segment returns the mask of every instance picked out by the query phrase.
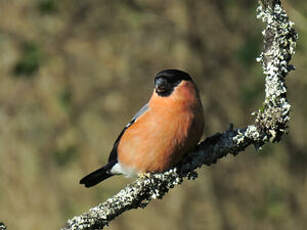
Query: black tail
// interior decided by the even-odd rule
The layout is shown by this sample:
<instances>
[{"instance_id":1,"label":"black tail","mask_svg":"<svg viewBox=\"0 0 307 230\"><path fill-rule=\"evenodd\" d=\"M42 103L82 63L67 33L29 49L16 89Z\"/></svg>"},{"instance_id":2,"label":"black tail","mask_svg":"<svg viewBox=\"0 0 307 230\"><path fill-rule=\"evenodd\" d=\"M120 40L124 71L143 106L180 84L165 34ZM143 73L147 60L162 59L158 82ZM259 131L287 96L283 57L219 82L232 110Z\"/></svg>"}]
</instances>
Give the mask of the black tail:
<instances>
[{"instance_id":1,"label":"black tail","mask_svg":"<svg viewBox=\"0 0 307 230\"><path fill-rule=\"evenodd\" d=\"M80 184L84 184L86 188L91 187L112 176L114 175L110 173L110 170L116 162L109 162L109 163L101 168L98 169L86 176L80 180Z\"/></svg>"}]
</instances>

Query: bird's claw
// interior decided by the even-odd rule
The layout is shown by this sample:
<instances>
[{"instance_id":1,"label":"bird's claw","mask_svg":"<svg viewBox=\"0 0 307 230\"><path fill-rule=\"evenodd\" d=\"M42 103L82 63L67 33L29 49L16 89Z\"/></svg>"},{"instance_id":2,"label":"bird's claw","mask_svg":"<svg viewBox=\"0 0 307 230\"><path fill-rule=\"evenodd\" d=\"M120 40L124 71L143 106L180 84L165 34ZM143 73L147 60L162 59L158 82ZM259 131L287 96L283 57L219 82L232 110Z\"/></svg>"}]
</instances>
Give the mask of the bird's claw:
<instances>
[{"instance_id":1,"label":"bird's claw","mask_svg":"<svg viewBox=\"0 0 307 230\"><path fill-rule=\"evenodd\" d=\"M138 173L138 178L141 179L146 179L150 178L151 174L152 173L140 173L139 175Z\"/></svg>"}]
</instances>

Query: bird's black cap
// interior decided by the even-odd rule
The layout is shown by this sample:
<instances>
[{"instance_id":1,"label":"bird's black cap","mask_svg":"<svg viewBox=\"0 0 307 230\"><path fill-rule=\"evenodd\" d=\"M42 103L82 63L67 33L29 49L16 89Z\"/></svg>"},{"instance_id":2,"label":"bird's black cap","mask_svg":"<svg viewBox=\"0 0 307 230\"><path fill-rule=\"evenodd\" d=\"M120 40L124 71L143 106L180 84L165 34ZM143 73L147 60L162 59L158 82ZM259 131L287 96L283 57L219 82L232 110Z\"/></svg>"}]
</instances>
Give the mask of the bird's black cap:
<instances>
[{"instance_id":1,"label":"bird's black cap","mask_svg":"<svg viewBox=\"0 0 307 230\"><path fill-rule=\"evenodd\" d=\"M163 70L156 74L156 75L155 79L160 78L165 78L170 81L177 81L184 80L191 81L192 79L189 74L183 71L175 69L166 69L168 70Z\"/></svg>"},{"instance_id":2,"label":"bird's black cap","mask_svg":"<svg viewBox=\"0 0 307 230\"><path fill-rule=\"evenodd\" d=\"M179 85L182 80L192 81L191 77L186 73L182 71L174 69L169 69L161 71L160 72L156 74L154 81L156 93L160 96L165 97L170 95L173 91L176 86Z\"/></svg>"}]
</instances>

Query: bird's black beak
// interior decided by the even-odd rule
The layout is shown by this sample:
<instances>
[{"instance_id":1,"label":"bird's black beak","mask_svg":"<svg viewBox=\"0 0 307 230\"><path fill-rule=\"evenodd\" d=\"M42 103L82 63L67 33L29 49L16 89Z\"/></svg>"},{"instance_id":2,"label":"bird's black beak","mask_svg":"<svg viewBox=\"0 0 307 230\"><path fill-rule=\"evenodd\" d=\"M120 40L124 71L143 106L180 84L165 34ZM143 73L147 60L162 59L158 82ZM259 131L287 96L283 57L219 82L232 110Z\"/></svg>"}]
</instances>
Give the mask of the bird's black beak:
<instances>
[{"instance_id":1,"label":"bird's black beak","mask_svg":"<svg viewBox=\"0 0 307 230\"><path fill-rule=\"evenodd\" d=\"M162 93L162 94L167 92L168 91L170 87L166 79L164 78L159 78L155 80L155 88L156 92L160 94Z\"/></svg>"}]
</instances>

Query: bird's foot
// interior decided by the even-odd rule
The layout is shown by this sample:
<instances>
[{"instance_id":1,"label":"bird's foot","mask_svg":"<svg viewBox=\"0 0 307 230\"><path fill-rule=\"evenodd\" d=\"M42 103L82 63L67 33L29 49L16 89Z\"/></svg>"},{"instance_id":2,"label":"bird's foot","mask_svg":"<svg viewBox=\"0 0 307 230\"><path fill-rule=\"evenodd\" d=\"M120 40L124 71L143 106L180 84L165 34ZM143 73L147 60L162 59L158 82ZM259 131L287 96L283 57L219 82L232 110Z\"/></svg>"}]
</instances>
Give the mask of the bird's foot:
<instances>
[{"instance_id":1,"label":"bird's foot","mask_svg":"<svg viewBox=\"0 0 307 230\"><path fill-rule=\"evenodd\" d=\"M143 173L139 173L137 177L140 179L146 179L150 178L151 174L152 173L147 172L145 173L144 171Z\"/></svg>"}]
</instances>

